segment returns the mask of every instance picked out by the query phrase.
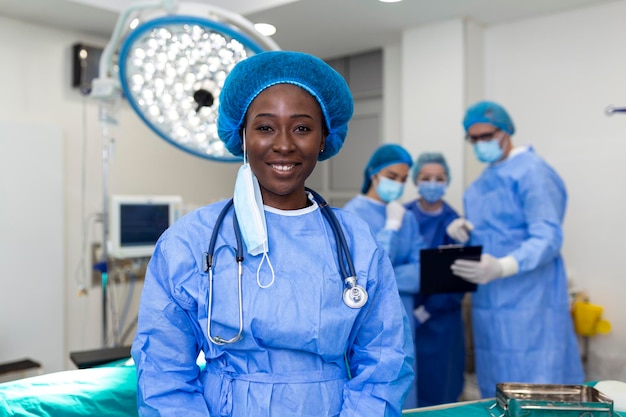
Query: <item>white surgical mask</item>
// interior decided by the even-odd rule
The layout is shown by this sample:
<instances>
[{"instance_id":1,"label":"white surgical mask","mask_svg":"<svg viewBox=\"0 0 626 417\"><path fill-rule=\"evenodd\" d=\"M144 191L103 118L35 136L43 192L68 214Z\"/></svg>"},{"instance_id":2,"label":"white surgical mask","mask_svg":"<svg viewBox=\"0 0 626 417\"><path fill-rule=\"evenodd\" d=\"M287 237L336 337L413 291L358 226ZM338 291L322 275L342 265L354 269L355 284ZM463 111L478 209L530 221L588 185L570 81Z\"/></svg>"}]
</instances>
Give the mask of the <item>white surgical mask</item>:
<instances>
[{"instance_id":1,"label":"white surgical mask","mask_svg":"<svg viewBox=\"0 0 626 417\"><path fill-rule=\"evenodd\" d=\"M244 160L243 165L239 168L235 184L233 202L242 238L250 255L255 256L263 253L263 258L257 271L257 282L260 287L265 288L272 285L275 277L273 268L267 254L269 252L267 228L266 223L263 202L258 181L251 169L247 156L245 134L245 129L243 134ZM261 284L259 277L259 271L265 260L267 260L271 271L272 278L270 283L266 285Z\"/></svg>"}]
</instances>

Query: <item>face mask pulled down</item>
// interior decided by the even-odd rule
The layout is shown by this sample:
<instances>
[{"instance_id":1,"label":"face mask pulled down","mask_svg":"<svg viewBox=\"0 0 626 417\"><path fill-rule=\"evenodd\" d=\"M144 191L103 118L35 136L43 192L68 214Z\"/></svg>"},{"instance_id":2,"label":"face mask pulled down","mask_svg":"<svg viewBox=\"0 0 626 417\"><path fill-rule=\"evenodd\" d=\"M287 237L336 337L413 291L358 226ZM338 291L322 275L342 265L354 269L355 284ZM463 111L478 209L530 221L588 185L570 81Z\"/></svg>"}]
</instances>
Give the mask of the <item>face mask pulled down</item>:
<instances>
[{"instance_id":1,"label":"face mask pulled down","mask_svg":"<svg viewBox=\"0 0 626 417\"><path fill-rule=\"evenodd\" d=\"M265 214L263 202L259 184L257 179L253 172L247 159L245 131L243 135L244 157L244 164L239 168L235 184L233 202L242 238L246 246L248 254L255 256L263 253L263 259L259 265L257 272L257 283L262 288L267 288L273 284L275 275L274 271L268 256L269 249L268 244L268 238ZM271 272L271 281L267 284L261 284L260 279L259 272L266 259Z\"/></svg>"}]
</instances>

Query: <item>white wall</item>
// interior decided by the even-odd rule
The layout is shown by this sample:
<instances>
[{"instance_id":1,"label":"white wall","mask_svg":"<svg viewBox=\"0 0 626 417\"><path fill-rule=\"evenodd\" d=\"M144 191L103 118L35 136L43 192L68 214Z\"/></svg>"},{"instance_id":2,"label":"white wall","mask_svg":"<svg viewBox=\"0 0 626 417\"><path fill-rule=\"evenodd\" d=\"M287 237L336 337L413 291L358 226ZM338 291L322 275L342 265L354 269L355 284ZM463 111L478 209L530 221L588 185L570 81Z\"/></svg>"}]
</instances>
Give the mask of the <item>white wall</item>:
<instances>
[{"instance_id":1,"label":"white wall","mask_svg":"<svg viewBox=\"0 0 626 417\"><path fill-rule=\"evenodd\" d=\"M464 156L463 131L461 123L462 115L465 105L465 67L464 24L462 20L454 20L406 30L402 36L401 55L401 109L402 143L413 156L426 151L440 151L445 155L450 168L452 180L445 198L455 207L462 209L461 201L463 186L463 162ZM408 184L405 196L408 200L416 198L415 186Z\"/></svg>"},{"instance_id":2,"label":"white wall","mask_svg":"<svg viewBox=\"0 0 626 417\"><path fill-rule=\"evenodd\" d=\"M8 362L28 358L40 363L44 371L56 371L64 369L64 313L63 182L62 174L63 154L61 130L57 127L19 123L0 123L0 264L3 268L0 272L0 362ZM38 233L24 233L25 230L36 230Z\"/></svg>"},{"instance_id":3,"label":"white wall","mask_svg":"<svg viewBox=\"0 0 626 417\"><path fill-rule=\"evenodd\" d=\"M530 144L563 175L569 191L569 203L564 228L565 238L563 251L567 268L575 286L587 291L593 302L605 307L605 317L613 323L613 333L591 339L587 379L612 377L626 381L626 304L623 296L626 292L623 232L626 228L626 188L623 184L626 176L626 115L604 116L603 111L608 104L626 104L626 50L623 43L626 38L626 2L620 1L605 5L493 27L485 30L485 97L499 101L508 108L516 124L517 132L513 138L516 144Z\"/></svg>"},{"instance_id":4,"label":"white wall","mask_svg":"<svg viewBox=\"0 0 626 417\"><path fill-rule=\"evenodd\" d=\"M87 296L78 297L77 292L78 285L84 282L91 283L90 260L87 248L92 242L100 242L101 225L93 221L95 213L102 211L102 135L97 116L98 105L71 87L71 47L76 41L103 47L107 40L90 37L82 34L43 27L0 17L0 54L2 61L0 72L0 123L42 124L57 128L62 132L64 168L62 174L64 181L64 294L66 333L63 337L67 368L71 366L67 352L101 347L101 295L98 287L90 287ZM112 132L116 144L110 165L109 184L111 193L181 194L188 209L232 194L237 165L204 160L185 153L158 138L140 120L124 102L118 113L119 124ZM23 230L24 235L37 242L46 240L37 229ZM3 279L16 274L1 265ZM0 357L0 363L15 359ZM15 325L18 326L21 318L17 316ZM29 270L33 265L25 265Z\"/></svg>"}]
</instances>

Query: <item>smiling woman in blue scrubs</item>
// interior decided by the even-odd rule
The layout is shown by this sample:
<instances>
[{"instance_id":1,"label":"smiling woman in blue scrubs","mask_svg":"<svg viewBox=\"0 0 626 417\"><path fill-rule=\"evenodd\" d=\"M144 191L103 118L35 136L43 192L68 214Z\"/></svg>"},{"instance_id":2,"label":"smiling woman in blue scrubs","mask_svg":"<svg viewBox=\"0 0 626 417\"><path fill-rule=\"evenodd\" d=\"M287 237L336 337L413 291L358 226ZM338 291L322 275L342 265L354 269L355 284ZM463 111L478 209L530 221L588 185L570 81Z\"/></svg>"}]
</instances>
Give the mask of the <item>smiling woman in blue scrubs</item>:
<instances>
[{"instance_id":1,"label":"smiling woman in blue scrubs","mask_svg":"<svg viewBox=\"0 0 626 417\"><path fill-rule=\"evenodd\" d=\"M185 215L161 236L148 267L139 313L138 330L132 349L138 376L138 407L140 416L364 416L400 416L402 403L413 378L413 346L399 296L390 261L374 240L363 220L342 210L332 209L344 234L356 272L356 282L368 292L367 302L356 308L343 302L344 278L338 264L338 242L317 198L305 189L305 182L318 162L334 156L342 148L353 107L351 94L343 78L322 60L298 52L274 51L257 54L237 64L227 77L220 98L218 130L230 153L246 157L235 184L235 208L227 210L216 237L214 256L211 260L205 255L219 214L228 201L217 202ZM243 243L236 240L234 211L239 219ZM203 352L207 365L202 369L195 364L199 353ZM212 277L207 274L207 260L212 262ZM245 244L242 255L233 249ZM238 276L243 290L238 292Z\"/></svg>"}]
</instances>

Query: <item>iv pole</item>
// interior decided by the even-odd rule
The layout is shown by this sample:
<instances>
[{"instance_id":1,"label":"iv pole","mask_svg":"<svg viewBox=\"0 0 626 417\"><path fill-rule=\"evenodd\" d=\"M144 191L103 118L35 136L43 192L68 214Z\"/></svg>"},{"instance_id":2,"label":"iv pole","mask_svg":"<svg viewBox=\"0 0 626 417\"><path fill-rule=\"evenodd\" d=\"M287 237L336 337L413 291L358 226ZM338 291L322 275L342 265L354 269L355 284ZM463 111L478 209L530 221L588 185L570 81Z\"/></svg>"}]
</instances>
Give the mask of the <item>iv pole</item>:
<instances>
[{"instance_id":1,"label":"iv pole","mask_svg":"<svg viewBox=\"0 0 626 417\"><path fill-rule=\"evenodd\" d=\"M162 8L169 12L173 11L175 7L175 0L164 0L150 2L136 3L126 8L120 15L111 38L104 49L99 62L99 71L98 78L94 79L91 96L99 100L99 120L102 126L102 200L103 205L102 214L102 228L101 259L96 268L101 272L102 308L102 327L101 342L103 347L108 347L108 336L108 288L109 270L108 266L109 216L109 184L108 180L110 153L113 142L109 130L112 125L116 125L117 121L112 113L116 104L121 100L121 91L120 82L116 77L113 65L113 56L125 31L129 26L128 21L131 14L138 10L154 8Z\"/></svg>"}]
</instances>

